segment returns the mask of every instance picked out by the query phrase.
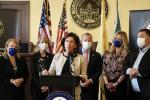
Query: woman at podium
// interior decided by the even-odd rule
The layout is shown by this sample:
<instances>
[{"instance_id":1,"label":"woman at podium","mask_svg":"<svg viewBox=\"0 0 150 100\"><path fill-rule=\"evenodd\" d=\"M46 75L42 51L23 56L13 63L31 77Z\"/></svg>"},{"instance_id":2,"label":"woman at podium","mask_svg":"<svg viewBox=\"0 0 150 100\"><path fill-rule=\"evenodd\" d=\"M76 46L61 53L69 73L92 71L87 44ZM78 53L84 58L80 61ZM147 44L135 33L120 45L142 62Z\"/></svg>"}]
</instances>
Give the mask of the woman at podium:
<instances>
[{"instance_id":1,"label":"woman at podium","mask_svg":"<svg viewBox=\"0 0 150 100\"><path fill-rule=\"evenodd\" d=\"M63 38L61 43L64 50L64 52L63 53L59 53L55 54L48 72L49 72L50 75L60 75L58 76L62 75L65 76L77 75L81 77L82 81L84 81L87 77L86 70L87 70L85 65L83 56L79 54L80 41L78 36L74 33L70 32L72 33L70 33L64 38ZM79 84L76 88L75 86L75 100L80 100L80 95L81 89L80 91L80 87Z\"/></svg>"}]
</instances>

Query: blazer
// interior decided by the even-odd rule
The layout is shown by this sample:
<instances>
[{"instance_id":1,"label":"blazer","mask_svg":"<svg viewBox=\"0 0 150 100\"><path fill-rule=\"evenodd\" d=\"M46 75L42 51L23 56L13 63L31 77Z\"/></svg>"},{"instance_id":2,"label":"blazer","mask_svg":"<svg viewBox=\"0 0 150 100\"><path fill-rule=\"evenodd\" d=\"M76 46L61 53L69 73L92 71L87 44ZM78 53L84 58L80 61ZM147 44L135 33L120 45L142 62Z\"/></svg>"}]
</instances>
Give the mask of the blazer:
<instances>
[{"instance_id":1,"label":"blazer","mask_svg":"<svg viewBox=\"0 0 150 100\"><path fill-rule=\"evenodd\" d=\"M32 73L31 86L30 85L31 92L33 96L36 95L37 99L37 100L40 98L38 97L41 90L39 86L39 61L41 57L41 56L40 52L37 52L33 54L32 59L33 66L32 69ZM46 51L46 57L42 58L45 60L44 65L43 67L48 70L53 58L53 54L47 53Z\"/></svg>"},{"instance_id":2,"label":"blazer","mask_svg":"<svg viewBox=\"0 0 150 100\"><path fill-rule=\"evenodd\" d=\"M142 59L141 60L140 65L139 63L139 68L138 70L141 76L142 77L137 76L137 80L139 85L140 90L141 90L142 97L143 99L141 100L150 100L150 48L144 55ZM126 74L126 70L129 68L132 68L137 57L139 53L139 51L135 52L129 55L129 56L125 65L125 71L124 71ZM131 81L127 75L128 81L129 79L128 83L128 87L127 85L128 89L128 95L129 95L131 91L130 92L131 88Z\"/></svg>"},{"instance_id":3,"label":"blazer","mask_svg":"<svg viewBox=\"0 0 150 100\"><path fill-rule=\"evenodd\" d=\"M68 58L64 56L63 53L59 53L55 54L55 55L53 59L49 70L49 74L52 75L61 75L62 70L65 63L67 59ZM87 78L87 73L86 75L87 68L85 67L84 60L83 56L79 54L77 54L77 56L73 58L73 60L71 66L73 67L74 73L75 75L79 75L83 77L83 78ZM75 88L75 95L80 95L81 89L80 91L80 86L79 86Z\"/></svg>"},{"instance_id":4,"label":"blazer","mask_svg":"<svg viewBox=\"0 0 150 100\"><path fill-rule=\"evenodd\" d=\"M17 72L16 70L15 72L9 58L8 57L0 56L0 99L3 100L25 100L25 84L27 80L28 76L28 72L27 65L25 61L26 60L22 58L18 58L16 57ZM20 87L15 87L11 82L10 84L10 79L12 78L14 79L19 78L23 78L24 80L24 81Z\"/></svg>"},{"instance_id":5,"label":"blazer","mask_svg":"<svg viewBox=\"0 0 150 100\"><path fill-rule=\"evenodd\" d=\"M82 87L82 92L87 92L91 93L95 92L93 93L98 93L99 89L99 76L101 75L102 71L102 60L101 55L97 52L93 50L90 51L89 63L88 61L87 71L88 79L92 79L93 83L93 84L88 87Z\"/></svg>"}]
</instances>

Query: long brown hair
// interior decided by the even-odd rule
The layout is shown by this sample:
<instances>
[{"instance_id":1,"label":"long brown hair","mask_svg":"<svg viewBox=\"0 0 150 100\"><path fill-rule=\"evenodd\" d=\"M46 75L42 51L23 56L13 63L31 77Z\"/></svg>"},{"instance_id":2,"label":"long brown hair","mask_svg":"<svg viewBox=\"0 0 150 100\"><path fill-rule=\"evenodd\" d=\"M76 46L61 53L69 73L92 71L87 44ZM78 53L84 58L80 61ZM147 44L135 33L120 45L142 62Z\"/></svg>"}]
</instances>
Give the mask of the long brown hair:
<instances>
[{"instance_id":1,"label":"long brown hair","mask_svg":"<svg viewBox=\"0 0 150 100\"><path fill-rule=\"evenodd\" d=\"M117 35L121 35L121 38L123 43L121 47L122 50L128 50L128 42L127 33L123 31L120 31L116 33L113 40L114 42L114 40ZM113 44L110 48L110 52L114 52L115 48Z\"/></svg>"}]
</instances>

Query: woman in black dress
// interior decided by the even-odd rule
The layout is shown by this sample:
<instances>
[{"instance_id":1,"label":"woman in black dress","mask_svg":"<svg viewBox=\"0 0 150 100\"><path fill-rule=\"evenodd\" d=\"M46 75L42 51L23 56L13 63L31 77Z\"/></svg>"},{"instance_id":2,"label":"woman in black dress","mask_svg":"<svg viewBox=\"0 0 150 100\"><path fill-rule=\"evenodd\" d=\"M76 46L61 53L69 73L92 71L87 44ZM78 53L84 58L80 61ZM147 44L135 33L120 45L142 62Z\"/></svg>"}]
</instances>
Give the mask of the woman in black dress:
<instances>
[{"instance_id":1,"label":"woman in black dress","mask_svg":"<svg viewBox=\"0 0 150 100\"><path fill-rule=\"evenodd\" d=\"M33 75L31 83L31 92L33 96L33 100L46 100L46 98L48 94L50 92L50 88L49 90L48 86L39 86L39 78L42 74L43 72L47 72L48 68L49 69L51 62L53 58L53 55L47 52L48 48L48 41L45 37L41 37L38 42L37 44L38 50L38 52L34 53L33 58Z\"/></svg>"},{"instance_id":2,"label":"woman in black dress","mask_svg":"<svg viewBox=\"0 0 150 100\"><path fill-rule=\"evenodd\" d=\"M0 57L0 99L3 100L25 100L25 84L27 80L28 76L28 72L27 65L25 61L18 53L18 44L16 39L10 39L6 42L5 49L6 49L3 55L1 56Z\"/></svg>"}]
</instances>

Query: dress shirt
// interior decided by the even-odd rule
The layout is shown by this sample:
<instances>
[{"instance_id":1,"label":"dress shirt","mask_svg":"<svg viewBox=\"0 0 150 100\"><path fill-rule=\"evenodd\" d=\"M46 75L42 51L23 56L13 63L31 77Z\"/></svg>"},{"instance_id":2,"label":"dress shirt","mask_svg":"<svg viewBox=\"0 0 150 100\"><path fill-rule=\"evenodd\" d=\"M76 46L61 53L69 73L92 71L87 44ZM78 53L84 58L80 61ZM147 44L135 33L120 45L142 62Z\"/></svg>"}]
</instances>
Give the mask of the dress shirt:
<instances>
[{"instance_id":1,"label":"dress shirt","mask_svg":"<svg viewBox=\"0 0 150 100\"><path fill-rule=\"evenodd\" d=\"M89 63L90 55L90 48L88 51L88 61ZM82 47L82 53L84 57L85 55L84 51L85 53L85 51ZM90 80L93 84L93 80L91 79Z\"/></svg>"},{"instance_id":2,"label":"dress shirt","mask_svg":"<svg viewBox=\"0 0 150 100\"><path fill-rule=\"evenodd\" d=\"M139 53L134 63L133 68L138 69L139 67L139 65L144 55L148 50L150 47L150 46L147 46L147 47L143 49L139 49ZM140 89L138 84L137 77L135 77L131 79L131 81L132 89L136 92L140 92ZM138 76L141 76L139 72Z\"/></svg>"},{"instance_id":3,"label":"dress shirt","mask_svg":"<svg viewBox=\"0 0 150 100\"><path fill-rule=\"evenodd\" d=\"M90 54L90 50L88 50L88 60L89 62ZM83 56L85 56L85 52L84 54L85 50L83 48L82 51Z\"/></svg>"}]
</instances>

